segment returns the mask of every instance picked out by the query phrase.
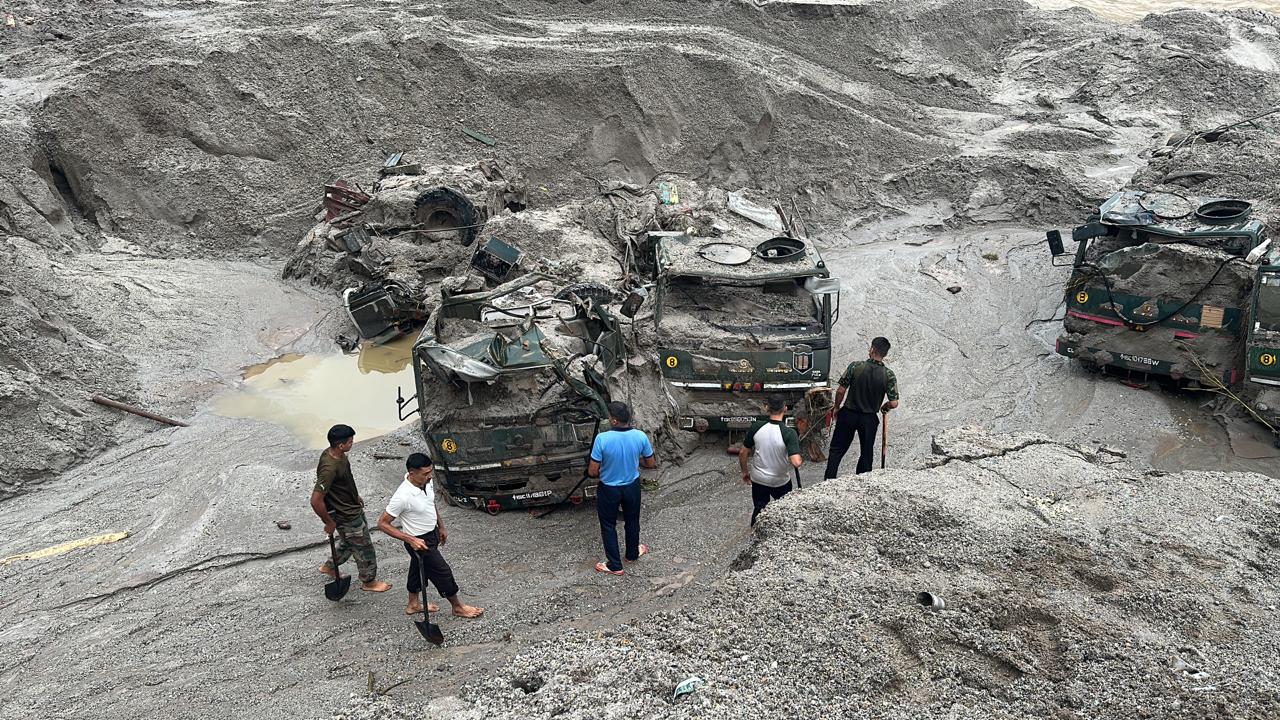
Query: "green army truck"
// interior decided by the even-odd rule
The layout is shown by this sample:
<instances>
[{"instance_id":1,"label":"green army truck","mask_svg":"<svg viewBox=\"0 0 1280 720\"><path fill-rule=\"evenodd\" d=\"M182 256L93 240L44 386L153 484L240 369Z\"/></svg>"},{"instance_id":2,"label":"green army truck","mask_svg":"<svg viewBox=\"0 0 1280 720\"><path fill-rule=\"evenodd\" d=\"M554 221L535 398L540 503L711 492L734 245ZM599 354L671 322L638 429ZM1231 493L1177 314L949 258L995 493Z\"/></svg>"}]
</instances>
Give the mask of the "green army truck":
<instances>
[{"instance_id":1,"label":"green army truck","mask_svg":"<svg viewBox=\"0 0 1280 720\"><path fill-rule=\"evenodd\" d=\"M1065 293L1064 333L1056 341L1056 352L1103 369L1144 380L1149 377L1165 378L1180 386L1230 392L1243 400L1261 421L1275 429L1280 425L1280 250L1272 247L1263 222L1252 215L1249 202L1223 198L1198 198L1165 192L1123 190L1102 203L1089 222L1074 229L1071 237L1077 244ZM1068 257L1059 231L1049 231L1047 239L1053 258Z\"/></svg>"},{"instance_id":2,"label":"green army truck","mask_svg":"<svg viewBox=\"0 0 1280 720\"><path fill-rule=\"evenodd\" d=\"M546 278L531 274L487 291L451 294L446 291L412 350L418 411L436 471L437 486L448 502L496 513L501 510L579 501L594 496L595 484L585 473L594 437L606 422L609 396L604 374L620 366L625 344L617 322L601 303L573 294L545 292ZM413 401L399 400L401 408Z\"/></svg>"},{"instance_id":3,"label":"green army truck","mask_svg":"<svg viewBox=\"0 0 1280 720\"><path fill-rule=\"evenodd\" d=\"M657 336L657 360L669 395L673 398L678 428L701 433L745 429L763 414L763 399L775 392L786 397L802 423L807 423L806 411L825 410L830 398L831 332L838 315L839 282L832 278L818 250L806 238L737 232L712 239L673 231L650 234L655 283L654 314Z\"/></svg>"}]
</instances>

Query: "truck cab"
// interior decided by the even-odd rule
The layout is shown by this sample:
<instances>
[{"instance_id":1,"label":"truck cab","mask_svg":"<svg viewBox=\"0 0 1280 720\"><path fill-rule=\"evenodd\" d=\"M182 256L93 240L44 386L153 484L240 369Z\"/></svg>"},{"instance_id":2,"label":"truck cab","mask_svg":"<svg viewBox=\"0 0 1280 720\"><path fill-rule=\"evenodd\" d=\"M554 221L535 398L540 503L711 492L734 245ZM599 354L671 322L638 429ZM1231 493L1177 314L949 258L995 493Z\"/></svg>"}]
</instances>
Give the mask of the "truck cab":
<instances>
[{"instance_id":1,"label":"truck cab","mask_svg":"<svg viewBox=\"0 0 1280 720\"><path fill-rule=\"evenodd\" d=\"M1072 273L1065 289L1064 333L1057 339L1057 352L1096 366L1142 376L1163 376L1179 384L1234 385L1243 378L1245 348L1255 334L1249 319L1256 302L1254 250L1266 251L1263 222L1250 216L1248 202L1217 198L1194 198L1170 193L1124 190L1105 201L1092 221L1073 230L1076 247ZM1050 233L1051 252L1064 256L1060 240Z\"/></svg>"},{"instance_id":2,"label":"truck cab","mask_svg":"<svg viewBox=\"0 0 1280 720\"><path fill-rule=\"evenodd\" d=\"M744 429L763 416L763 400L768 394L781 393L802 418L806 399L830 391L831 331L839 310L839 286L810 240L795 237L739 232L712 239L681 233L663 233L652 240L656 290L654 317L657 334L657 358L664 383L677 408L676 426L688 431L711 432Z\"/></svg>"},{"instance_id":3,"label":"truck cab","mask_svg":"<svg viewBox=\"0 0 1280 720\"><path fill-rule=\"evenodd\" d=\"M621 364L625 347L617 322L602 304L575 296L561 297L540 278L530 275L486 291L444 296L413 348L413 363L422 428L437 472L438 486L450 504L476 507L490 512L592 498L596 483L585 476L593 439L607 416L608 391L604 375Z\"/></svg>"}]
</instances>

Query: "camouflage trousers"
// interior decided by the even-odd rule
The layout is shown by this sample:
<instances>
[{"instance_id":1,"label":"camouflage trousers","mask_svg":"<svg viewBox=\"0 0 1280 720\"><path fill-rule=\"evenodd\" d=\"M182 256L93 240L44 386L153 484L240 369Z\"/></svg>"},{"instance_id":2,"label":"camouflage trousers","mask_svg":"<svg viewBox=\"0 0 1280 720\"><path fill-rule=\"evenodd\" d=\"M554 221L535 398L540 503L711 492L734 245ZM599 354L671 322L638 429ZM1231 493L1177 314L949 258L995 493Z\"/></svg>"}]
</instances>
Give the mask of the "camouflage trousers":
<instances>
[{"instance_id":1,"label":"camouflage trousers","mask_svg":"<svg viewBox=\"0 0 1280 720\"><path fill-rule=\"evenodd\" d=\"M357 566L360 580L365 583L371 582L376 578L377 566L375 551L366 518L362 514L355 518L337 521L336 529L338 537L336 545L338 565L341 565L354 556ZM324 562L326 569L334 569L332 560Z\"/></svg>"}]
</instances>

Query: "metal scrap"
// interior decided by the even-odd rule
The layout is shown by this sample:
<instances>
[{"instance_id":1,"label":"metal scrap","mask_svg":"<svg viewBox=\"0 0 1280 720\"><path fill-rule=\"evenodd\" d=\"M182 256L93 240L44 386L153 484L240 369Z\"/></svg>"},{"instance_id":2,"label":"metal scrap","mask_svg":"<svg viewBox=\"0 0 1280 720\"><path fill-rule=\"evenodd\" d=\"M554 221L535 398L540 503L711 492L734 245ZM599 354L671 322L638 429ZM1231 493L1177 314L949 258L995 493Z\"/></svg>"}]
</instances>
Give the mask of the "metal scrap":
<instances>
[{"instance_id":1,"label":"metal scrap","mask_svg":"<svg viewBox=\"0 0 1280 720\"><path fill-rule=\"evenodd\" d=\"M370 196L354 185L345 180L340 179L325 185L323 204L326 213L325 220L329 222L333 222L342 216L351 217L370 201Z\"/></svg>"},{"instance_id":2,"label":"metal scrap","mask_svg":"<svg viewBox=\"0 0 1280 720\"><path fill-rule=\"evenodd\" d=\"M785 229L782 219L777 210L756 205L747 199L742 191L728 192L728 210L761 226L782 233Z\"/></svg>"},{"instance_id":3,"label":"metal scrap","mask_svg":"<svg viewBox=\"0 0 1280 720\"><path fill-rule=\"evenodd\" d=\"M491 146L495 145L497 141L492 137L480 132L464 127L461 129L463 133L476 140L486 145Z\"/></svg>"}]
</instances>

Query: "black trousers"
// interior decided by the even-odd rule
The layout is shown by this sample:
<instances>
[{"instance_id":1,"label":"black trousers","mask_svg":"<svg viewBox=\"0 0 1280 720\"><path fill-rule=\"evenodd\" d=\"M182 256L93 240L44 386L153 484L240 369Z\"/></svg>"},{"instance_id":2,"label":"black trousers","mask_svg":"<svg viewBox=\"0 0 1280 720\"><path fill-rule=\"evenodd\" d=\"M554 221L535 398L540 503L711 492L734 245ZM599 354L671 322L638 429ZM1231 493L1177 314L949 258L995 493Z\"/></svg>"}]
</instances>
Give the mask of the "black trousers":
<instances>
[{"instance_id":1,"label":"black trousers","mask_svg":"<svg viewBox=\"0 0 1280 720\"><path fill-rule=\"evenodd\" d=\"M634 561L639 557L641 486L638 478L634 482L621 486L612 486L601 483L597 486L597 510L606 557L606 564L609 569L615 571L623 569L619 548L616 526L620 505L624 516L625 526L625 558Z\"/></svg>"},{"instance_id":2,"label":"black trousers","mask_svg":"<svg viewBox=\"0 0 1280 720\"><path fill-rule=\"evenodd\" d=\"M751 485L753 506L754 507L750 523L753 527L756 522L757 517L770 501L782 498L793 489L792 482L788 481L785 485L774 487L762 485L753 481Z\"/></svg>"},{"instance_id":3,"label":"black trousers","mask_svg":"<svg viewBox=\"0 0 1280 720\"><path fill-rule=\"evenodd\" d=\"M856 469L857 475L871 471L874 465L874 445L879 422L878 413L864 413L845 408L838 411L834 430L832 436L828 462L824 478L831 479L837 476L840 464L851 445L855 434L859 437L860 454Z\"/></svg>"},{"instance_id":4,"label":"black trousers","mask_svg":"<svg viewBox=\"0 0 1280 720\"><path fill-rule=\"evenodd\" d=\"M422 592L420 565L429 581L434 585L442 598L450 598L457 594L459 587L455 581L451 568L439 550L439 539L438 532L434 530L425 534L416 536L427 544L429 549L424 552L415 552L407 542L403 544L411 558L406 587L408 593L415 594Z\"/></svg>"}]
</instances>

